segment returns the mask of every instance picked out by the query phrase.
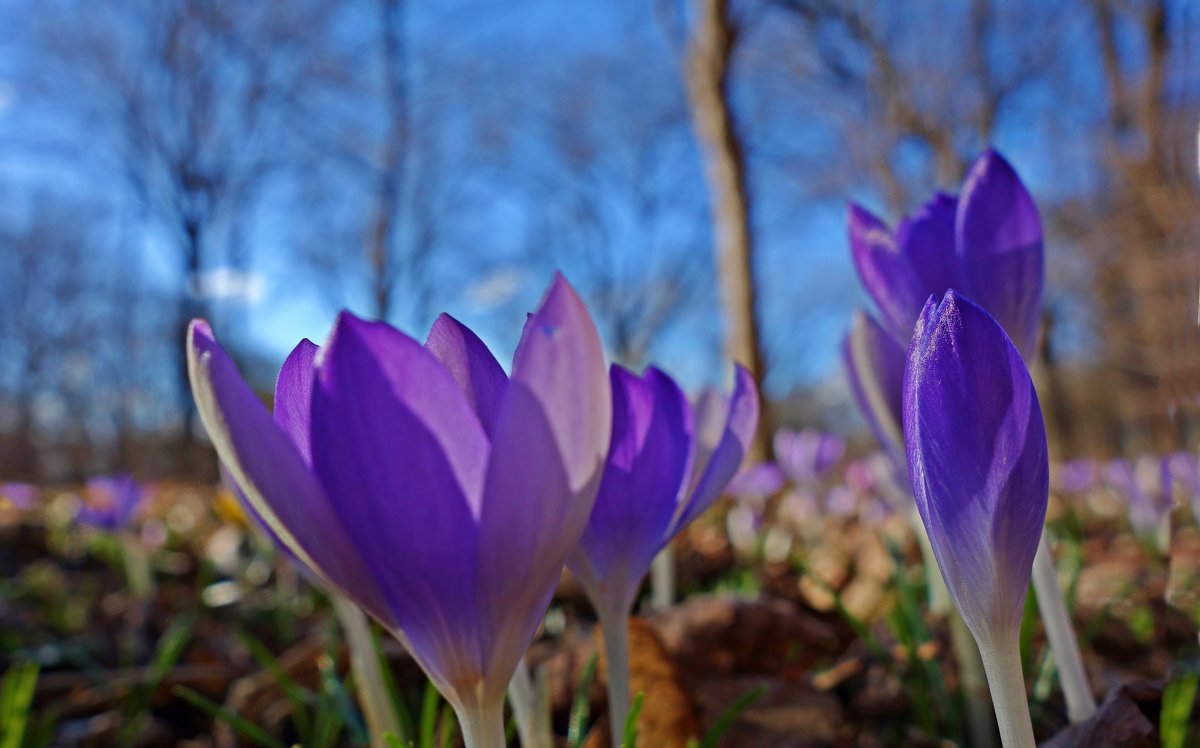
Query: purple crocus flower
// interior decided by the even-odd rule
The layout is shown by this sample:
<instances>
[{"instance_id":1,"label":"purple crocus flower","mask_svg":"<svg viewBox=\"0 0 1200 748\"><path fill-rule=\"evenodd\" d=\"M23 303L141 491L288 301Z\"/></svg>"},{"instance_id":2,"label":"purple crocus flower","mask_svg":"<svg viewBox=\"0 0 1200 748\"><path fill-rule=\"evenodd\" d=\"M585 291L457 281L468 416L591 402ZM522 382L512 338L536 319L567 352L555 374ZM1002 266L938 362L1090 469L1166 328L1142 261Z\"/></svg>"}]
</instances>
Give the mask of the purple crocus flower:
<instances>
[{"instance_id":1,"label":"purple crocus flower","mask_svg":"<svg viewBox=\"0 0 1200 748\"><path fill-rule=\"evenodd\" d=\"M787 429L779 429L774 436L773 443L777 463L789 480L799 484L813 484L819 482L824 476L841 458L845 451L845 441L836 436L809 429L805 429L798 432Z\"/></svg>"},{"instance_id":2,"label":"purple crocus flower","mask_svg":"<svg viewBox=\"0 0 1200 748\"><path fill-rule=\"evenodd\" d=\"M879 311L881 322L865 315L857 319L842 349L856 403L882 445L900 458L900 404L904 351L912 337L913 326L930 294L939 298L952 287L981 306L1000 322L1024 357L1034 354L1043 286L1043 233L1036 206L1014 170L1002 156L989 149L972 166L958 198L939 193L916 214L902 220L894 233L878 218L859 206L850 206L849 223L851 250L859 276Z\"/></svg>"},{"instance_id":3,"label":"purple crocus flower","mask_svg":"<svg viewBox=\"0 0 1200 748\"><path fill-rule=\"evenodd\" d=\"M111 532L130 527L144 496L143 488L128 474L118 474L108 477L95 477L88 481L84 490L84 500L77 511L75 517L76 521L95 528Z\"/></svg>"},{"instance_id":4,"label":"purple crocus flower","mask_svg":"<svg viewBox=\"0 0 1200 748\"><path fill-rule=\"evenodd\" d=\"M905 437L912 490L945 581L964 619L977 638L988 638L995 629L1019 624L1033 561L1047 510L1049 465L1045 432L1036 394L1021 356L992 317L980 307L951 290L939 304L930 299L914 336L905 377Z\"/></svg>"},{"instance_id":5,"label":"purple crocus flower","mask_svg":"<svg viewBox=\"0 0 1200 748\"><path fill-rule=\"evenodd\" d=\"M904 383L904 432L910 480L917 506L950 596L980 648L1005 746L1034 746L1020 662L1019 626L1047 509L1049 484L1047 441L1039 403L1023 359L1000 325L983 309L950 290L940 303L931 298L920 318L910 348Z\"/></svg>"},{"instance_id":6,"label":"purple crocus flower","mask_svg":"<svg viewBox=\"0 0 1200 748\"><path fill-rule=\"evenodd\" d=\"M38 493L37 487L32 484L21 482L7 482L0 485L0 505L6 502L14 508L20 510L26 510L32 507L36 500Z\"/></svg>"},{"instance_id":7,"label":"purple crocus flower","mask_svg":"<svg viewBox=\"0 0 1200 748\"><path fill-rule=\"evenodd\" d=\"M388 325L341 314L324 348L303 340L285 361L276 385L274 417L263 407L203 321L193 322L188 337L189 373L200 412L219 455L258 514L287 548L316 575L357 603L399 638L457 711L469 746L502 745L502 708L506 686L548 606L567 556L586 526L604 466L611 429L611 398L599 336L580 298L561 276L557 276L540 307L527 321L508 377L478 337L446 314L437 319L424 345Z\"/></svg>"},{"instance_id":8,"label":"purple crocus flower","mask_svg":"<svg viewBox=\"0 0 1200 748\"><path fill-rule=\"evenodd\" d=\"M1161 460L1149 455L1143 455L1134 462L1122 459L1111 460L1104 468L1105 481L1117 496L1125 502L1130 525L1136 534L1143 536L1153 536L1161 532L1163 524L1171 510L1170 475L1163 469L1167 466Z\"/></svg>"},{"instance_id":9,"label":"purple crocus flower","mask_svg":"<svg viewBox=\"0 0 1200 748\"><path fill-rule=\"evenodd\" d=\"M882 221L858 205L851 205L849 223L852 254L861 280L880 312L883 324L901 345L907 345L926 299L954 288L983 307L1000 323L1025 357L1034 353L1043 284L1043 231L1035 203L1006 159L990 149L972 164L958 198L939 193L914 215L904 218L893 234Z\"/></svg>"},{"instance_id":10,"label":"purple crocus flower","mask_svg":"<svg viewBox=\"0 0 1200 748\"><path fill-rule=\"evenodd\" d=\"M711 506L723 493L748 450L758 419L759 401L752 377L741 365L735 368L735 386L726 411L721 435L704 464L695 464L696 430L691 407L677 384L661 370L651 367L641 377L615 364L611 371L613 422L611 448L591 518L578 546L569 558L569 566L596 604L628 611L653 557L678 532Z\"/></svg>"},{"instance_id":11,"label":"purple crocus flower","mask_svg":"<svg viewBox=\"0 0 1200 748\"><path fill-rule=\"evenodd\" d=\"M762 509L769 498L779 492L787 484L787 476L776 462L760 462L745 467L738 471L728 483L727 492L740 501Z\"/></svg>"},{"instance_id":12,"label":"purple crocus flower","mask_svg":"<svg viewBox=\"0 0 1200 748\"><path fill-rule=\"evenodd\" d=\"M594 508L583 536L568 560L569 568L581 583L598 614L605 638L610 690L610 715L616 737L620 735L629 704L626 626L639 587L655 556L677 532L710 507L720 496L747 454L758 422L759 402L752 376L740 366L735 367L735 383L717 431L709 421L719 411L706 407L698 423L684 393L666 373L651 367L642 377L616 365L610 372L613 411L611 445Z\"/></svg>"},{"instance_id":13,"label":"purple crocus flower","mask_svg":"<svg viewBox=\"0 0 1200 748\"><path fill-rule=\"evenodd\" d=\"M1085 495L1095 489L1098 483L1100 470L1095 460L1088 458L1078 458L1059 464L1056 474L1051 477L1055 482L1057 489L1065 493L1075 495Z\"/></svg>"},{"instance_id":14,"label":"purple crocus flower","mask_svg":"<svg viewBox=\"0 0 1200 748\"><path fill-rule=\"evenodd\" d=\"M1179 452L1164 458L1164 485L1168 496L1173 498L1174 487L1178 485L1182 488L1197 522L1200 523L1200 460L1195 454L1186 452Z\"/></svg>"}]
</instances>

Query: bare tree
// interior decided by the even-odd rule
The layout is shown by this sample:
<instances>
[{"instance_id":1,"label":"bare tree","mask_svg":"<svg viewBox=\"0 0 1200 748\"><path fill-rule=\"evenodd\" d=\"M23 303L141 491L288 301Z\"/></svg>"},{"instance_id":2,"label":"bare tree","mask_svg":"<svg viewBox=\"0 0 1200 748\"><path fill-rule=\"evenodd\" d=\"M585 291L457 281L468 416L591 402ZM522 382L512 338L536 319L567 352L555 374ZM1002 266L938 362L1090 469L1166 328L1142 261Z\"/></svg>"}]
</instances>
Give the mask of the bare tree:
<instances>
[{"instance_id":1,"label":"bare tree","mask_svg":"<svg viewBox=\"0 0 1200 748\"><path fill-rule=\"evenodd\" d=\"M119 185L126 191L131 220L143 226L182 280L175 316L175 374L183 420L180 436L186 445L192 437L194 421L181 342L189 319L206 313L202 290L204 274L221 256L218 247L225 247L224 260L237 260L236 229L283 161L280 151L303 89L316 85L322 75L317 37L326 27L324 3L227 3L214 0L125 0L105 4L45 3L27 20L31 55L30 86L58 124L68 122L53 151L65 157L65 169L98 185Z\"/></svg>"},{"instance_id":2,"label":"bare tree","mask_svg":"<svg viewBox=\"0 0 1200 748\"><path fill-rule=\"evenodd\" d=\"M761 391L765 374L754 282L754 246L752 240L745 159L734 121L728 90L730 62L737 37L737 29L731 17L729 0L694 0L695 19L688 46L685 77L694 126L703 157L710 192L717 274L725 320L725 345L727 357L747 367ZM770 414L764 406L752 458L761 458L769 453Z\"/></svg>"}]
</instances>

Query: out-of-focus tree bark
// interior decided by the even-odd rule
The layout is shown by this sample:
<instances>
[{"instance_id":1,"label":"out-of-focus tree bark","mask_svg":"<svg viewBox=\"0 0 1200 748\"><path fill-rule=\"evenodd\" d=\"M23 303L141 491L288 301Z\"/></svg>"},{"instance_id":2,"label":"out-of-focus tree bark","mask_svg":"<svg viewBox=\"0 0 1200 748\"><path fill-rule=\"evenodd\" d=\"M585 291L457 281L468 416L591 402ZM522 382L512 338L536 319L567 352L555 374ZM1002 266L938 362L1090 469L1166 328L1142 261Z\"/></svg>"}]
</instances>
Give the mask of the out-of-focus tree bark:
<instances>
[{"instance_id":1,"label":"out-of-focus tree bark","mask_svg":"<svg viewBox=\"0 0 1200 748\"><path fill-rule=\"evenodd\" d=\"M753 258L754 251L750 220L745 159L735 128L728 93L730 61L737 35L728 0L695 0L693 25L686 53L685 78L695 131L702 152L709 189L713 224L715 259L725 321L725 348L727 357L747 367L762 392L765 369L756 301ZM750 459L764 459L769 453L770 413L764 393L758 434Z\"/></svg>"}]
</instances>

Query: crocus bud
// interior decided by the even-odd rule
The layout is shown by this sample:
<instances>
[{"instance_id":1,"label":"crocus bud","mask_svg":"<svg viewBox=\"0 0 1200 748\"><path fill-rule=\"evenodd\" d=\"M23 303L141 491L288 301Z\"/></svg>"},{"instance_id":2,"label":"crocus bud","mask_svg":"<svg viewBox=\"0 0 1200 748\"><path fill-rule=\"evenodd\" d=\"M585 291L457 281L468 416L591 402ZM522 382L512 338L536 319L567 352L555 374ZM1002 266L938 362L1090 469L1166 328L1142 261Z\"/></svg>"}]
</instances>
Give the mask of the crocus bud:
<instances>
[{"instance_id":1,"label":"crocus bud","mask_svg":"<svg viewBox=\"0 0 1200 748\"><path fill-rule=\"evenodd\" d=\"M958 610L977 639L983 641L1018 627L1047 508L1049 469L1046 436L1038 400L1023 360L1001 327L981 308L951 290L939 304L932 298L926 306L910 347L904 383L905 440L911 486L940 568Z\"/></svg>"},{"instance_id":2,"label":"crocus bud","mask_svg":"<svg viewBox=\"0 0 1200 748\"><path fill-rule=\"evenodd\" d=\"M1034 741L1022 673L1019 646L1019 626L1044 523L1049 492L1049 468L1046 435L1037 396L1023 360L1003 329L988 313L952 290L939 302L929 299L910 344L904 382L904 432L910 483L938 565L954 603L977 643L987 676L1005 748L1033 748Z\"/></svg>"}]
</instances>

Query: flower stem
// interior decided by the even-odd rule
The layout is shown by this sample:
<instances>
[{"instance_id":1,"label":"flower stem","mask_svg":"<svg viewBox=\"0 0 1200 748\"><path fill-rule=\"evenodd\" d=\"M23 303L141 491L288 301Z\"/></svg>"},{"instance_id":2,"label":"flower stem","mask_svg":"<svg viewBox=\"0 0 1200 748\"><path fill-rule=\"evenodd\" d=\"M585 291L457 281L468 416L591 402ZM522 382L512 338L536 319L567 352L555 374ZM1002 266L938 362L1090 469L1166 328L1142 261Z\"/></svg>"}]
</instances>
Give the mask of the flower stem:
<instances>
[{"instance_id":1,"label":"flower stem","mask_svg":"<svg viewBox=\"0 0 1200 748\"><path fill-rule=\"evenodd\" d=\"M598 614L604 641L604 647L607 669L608 709L612 744L613 748L620 748L626 720L630 707L630 687L628 637L628 611L613 605L614 610L599 610Z\"/></svg>"},{"instance_id":2,"label":"flower stem","mask_svg":"<svg viewBox=\"0 0 1200 748\"><path fill-rule=\"evenodd\" d=\"M958 667L960 684L965 704L968 729L972 748L996 748L996 729L987 695L987 683L980 654L974 639L958 612L952 608L948 615L952 642Z\"/></svg>"},{"instance_id":3,"label":"flower stem","mask_svg":"<svg viewBox=\"0 0 1200 748\"><path fill-rule=\"evenodd\" d=\"M909 521L918 540L926 573L930 610L935 616L943 617L954 611L949 594L925 527L914 502L910 508Z\"/></svg>"},{"instance_id":4,"label":"flower stem","mask_svg":"<svg viewBox=\"0 0 1200 748\"><path fill-rule=\"evenodd\" d=\"M651 592L651 606L654 611L660 612L670 608L674 602L676 569L674 550L669 542L657 555L654 559L651 566L650 588Z\"/></svg>"},{"instance_id":5,"label":"flower stem","mask_svg":"<svg viewBox=\"0 0 1200 748\"><path fill-rule=\"evenodd\" d=\"M553 739L550 724L550 712L546 694L544 678L539 676L536 682L523 658L518 664L508 688L508 701L517 725L518 737L522 748L553 748Z\"/></svg>"},{"instance_id":6,"label":"flower stem","mask_svg":"<svg viewBox=\"0 0 1200 748\"><path fill-rule=\"evenodd\" d=\"M117 536L121 551L121 557L127 582L130 592L137 601L145 601L151 596L154 586L147 550L136 533L128 529L120 532Z\"/></svg>"},{"instance_id":7,"label":"flower stem","mask_svg":"<svg viewBox=\"0 0 1200 748\"><path fill-rule=\"evenodd\" d=\"M1003 633L992 642L979 642L979 648L991 693L1000 733L1002 746L1006 748L1035 748L1035 744L1021 664L1018 631L1014 629Z\"/></svg>"},{"instance_id":8,"label":"flower stem","mask_svg":"<svg viewBox=\"0 0 1200 748\"><path fill-rule=\"evenodd\" d=\"M401 738L405 737L398 718L388 697L379 659L366 614L356 605L337 593L330 592L330 597L341 628L346 638L359 699L369 733L372 748L386 748L387 744L383 737L384 732L390 732Z\"/></svg>"},{"instance_id":9,"label":"flower stem","mask_svg":"<svg viewBox=\"0 0 1200 748\"><path fill-rule=\"evenodd\" d=\"M1040 613L1054 660L1057 664L1067 706L1069 720L1074 723L1088 719L1096 712L1096 702L1090 689L1073 627L1066 608L1054 561L1052 550L1044 532L1033 563L1032 579Z\"/></svg>"},{"instance_id":10,"label":"flower stem","mask_svg":"<svg viewBox=\"0 0 1200 748\"><path fill-rule=\"evenodd\" d=\"M463 735L465 748L505 748L506 742L503 717L503 699L499 703L469 707L455 707Z\"/></svg>"}]
</instances>

